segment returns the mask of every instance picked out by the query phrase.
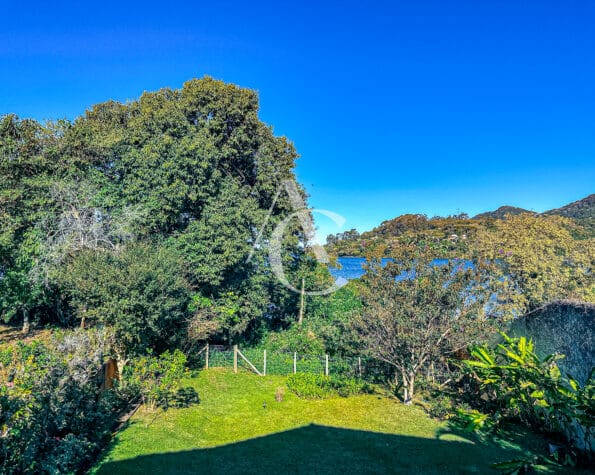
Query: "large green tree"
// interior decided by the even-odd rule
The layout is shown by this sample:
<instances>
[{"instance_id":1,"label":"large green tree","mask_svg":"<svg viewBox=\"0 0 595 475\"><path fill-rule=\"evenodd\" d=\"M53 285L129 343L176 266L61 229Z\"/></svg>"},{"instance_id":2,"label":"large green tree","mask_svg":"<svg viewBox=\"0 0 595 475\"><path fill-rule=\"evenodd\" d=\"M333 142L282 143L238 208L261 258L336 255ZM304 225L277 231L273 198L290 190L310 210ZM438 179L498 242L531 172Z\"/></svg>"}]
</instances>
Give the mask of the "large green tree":
<instances>
[{"instance_id":1,"label":"large green tree","mask_svg":"<svg viewBox=\"0 0 595 475\"><path fill-rule=\"evenodd\" d=\"M48 309L47 302L53 298L52 291L40 278L37 267L39 262L43 236L36 226L54 212L50 190L57 179L68 174L68 167L59 160L61 149L59 138L65 127L64 123L42 125L33 120L19 120L14 114L0 118L0 313L6 322L23 315L23 330L28 331L30 315L35 318Z\"/></svg>"},{"instance_id":2,"label":"large green tree","mask_svg":"<svg viewBox=\"0 0 595 475\"><path fill-rule=\"evenodd\" d=\"M174 346L185 336L185 328L189 317L188 310L191 295L188 283L183 277L181 259L177 254L164 247L138 243L113 251L86 250L79 253L66 264L58 279L64 291L71 298L71 303L89 322L107 325L114 329L120 352L124 355L145 353L149 349L161 351Z\"/></svg>"},{"instance_id":3,"label":"large green tree","mask_svg":"<svg viewBox=\"0 0 595 475\"><path fill-rule=\"evenodd\" d=\"M40 124L8 115L0 123L0 220L3 228L0 237L0 285L9 286L15 295L35 295L26 291L31 275L42 276L43 287L50 297L26 305L37 308L51 320L58 314L74 314L80 319L86 319L84 299L93 300L93 294L75 296L62 277L65 269L90 255L105 256L140 242L149 242L158 249L166 248L181 258L181 272L196 296L217 303L214 308L226 308L233 299L234 317L230 320L206 311L221 335L250 337L259 328L263 315L268 323L285 316L289 308L296 309L294 296L277 281L267 263L267 239L274 227L293 211L287 193L277 193L283 180L295 181L294 168L297 155L289 140L274 135L271 128L258 119L258 98L256 92L209 78L188 81L180 90L166 89L144 94L137 100L124 104L112 101L96 105L72 123ZM284 249L290 261L300 260L300 230L292 224L285 235ZM22 248L27 233L40 239L34 248L39 251L29 263L18 256L33 256ZM0 304L6 319L24 304L11 297ZM39 305L49 299L53 302L52 311Z\"/></svg>"}]
</instances>

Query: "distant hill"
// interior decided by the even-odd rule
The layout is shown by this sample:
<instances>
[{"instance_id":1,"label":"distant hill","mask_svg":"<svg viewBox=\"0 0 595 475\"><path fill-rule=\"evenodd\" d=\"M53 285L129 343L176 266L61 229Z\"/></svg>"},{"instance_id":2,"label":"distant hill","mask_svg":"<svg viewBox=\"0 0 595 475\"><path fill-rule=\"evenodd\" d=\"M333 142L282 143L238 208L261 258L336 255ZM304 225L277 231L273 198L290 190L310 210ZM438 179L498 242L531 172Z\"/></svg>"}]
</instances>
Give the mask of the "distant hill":
<instances>
[{"instance_id":1,"label":"distant hill","mask_svg":"<svg viewBox=\"0 0 595 475\"><path fill-rule=\"evenodd\" d=\"M481 213L473 217L473 219L490 219L488 218L497 219L501 219L508 215L515 215L525 213L533 213L533 212L522 208L510 206L502 206L497 209L498 210Z\"/></svg>"},{"instance_id":2,"label":"distant hill","mask_svg":"<svg viewBox=\"0 0 595 475\"><path fill-rule=\"evenodd\" d=\"M540 214L523 208L510 206L501 206L497 210L481 213L471 218L464 213L447 217L437 217L429 218L422 214L406 214L383 222L372 230L360 234L355 229L327 237L327 249L332 254L340 256L360 256L373 249L381 249L385 252L390 251L392 245L396 242L396 238L409 231L448 238L452 242L460 239L465 240L472 237L478 229L484 226L492 219L502 219L509 215L517 215L523 213ZM546 211L541 215L558 215L576 220L589 236L595 234L595 193L584 198L559 208Z\"/></svg>"},{"instance_id":3,"label":"distant hill","mask_svg":"<svg viewBox=\"0 0 595 475\"><path fill-rule=\"evenodd\" d=\"M576 201L562 207L546 211L540 214L547 215L557 215L575 219L591 219L595 218L595 194L592 194L582 199ZM524 213L534 213L532 211L517 207L509 206L500 206L497 210L481 213L473 217L473 219L500 219L510 214L513 215Z\"/></svg>"},{"instance_id":4,"label":"distant hill","mask_svg":"<svg viewBox=\"0 0 595 475\"><path fill-rule=\"evenodd\" d=\"M595 219L595 194L591 194L583 199L576 201L562 207L544 212L545 215L557 215L577 219Z\"/></svg>"}]
</instances>

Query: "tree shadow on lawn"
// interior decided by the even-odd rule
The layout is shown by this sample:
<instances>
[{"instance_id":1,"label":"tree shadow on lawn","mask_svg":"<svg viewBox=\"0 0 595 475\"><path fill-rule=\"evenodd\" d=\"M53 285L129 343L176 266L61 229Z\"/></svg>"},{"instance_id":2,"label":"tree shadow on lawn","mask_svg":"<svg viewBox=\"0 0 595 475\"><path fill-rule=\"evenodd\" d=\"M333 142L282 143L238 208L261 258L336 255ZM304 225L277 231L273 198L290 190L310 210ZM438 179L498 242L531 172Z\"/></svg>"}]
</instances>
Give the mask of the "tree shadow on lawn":
<instances>
[{"instance_id":1,"label":"tree shadow on lawn","mask_svg":"<svg viewBox=\"0 0 595 475\"><path fill-rule=\"evenodd\" d=\"M494 444L484 444L469 440L458 440L432 439L330 427L313 424L291 430L218 447L139 456L134 458L105 463L97 473L104 475L137 474L253 473L264 474L297 473L311 474L396 473L417 474L498 473L490 468L491 463L508 460L519 456L519 451L500 447ZM167 440L163 440L163 447L167 448Z\"/></svg>"}]
</instances>

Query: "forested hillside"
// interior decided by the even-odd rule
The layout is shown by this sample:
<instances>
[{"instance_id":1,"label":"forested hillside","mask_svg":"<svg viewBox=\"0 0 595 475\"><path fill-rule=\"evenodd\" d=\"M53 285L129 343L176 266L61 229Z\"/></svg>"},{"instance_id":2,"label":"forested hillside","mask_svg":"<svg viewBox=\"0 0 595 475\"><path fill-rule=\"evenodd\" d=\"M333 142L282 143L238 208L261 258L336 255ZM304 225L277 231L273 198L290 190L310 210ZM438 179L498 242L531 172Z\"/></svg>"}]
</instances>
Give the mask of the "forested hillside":
<instances>
[{"instance_id":1,"label":"forested hillside","mask_svg":"<svg viewBox=\"0 0 595 475\"><path fill-rule=\"evenodd\" d=\"M550 210L540 214L521 208L509 206L503 206L494 211L485 212L470 218L466 213L445 217L434 217L430 218L422 214L407 214L385 221L375 228L369 231L361 233L354 229L327 237L327 248L331 254L338 256L355 256L378 255L390 256L393 248L398 245L398 238L406 234L424 235L428 238L455 241L465 241L472 242L478 230L492 228L495 221L521 215L546 219L551 216L560 216L568 219L567 225L571 227L574 234L583 238L595 236L595 194L557 209Z\"/></svg>"},{"instance_id":2,"label":"forested hillside","mask_svg":"<svg viewBox=\"0 0 595 475\"><path fill-rule=\"evenodd\" d=\"M531 213L531 211L522 208L511 206L500 206L497 210L485 212L474 216L474 219L484 219L489 218L500 219L504 218L508 215L515 215L525 213Z\"/></svg>"},{"instance_id":3,"label":"forested hillside","mask_svg":"<svg viewBox=\"0 0 595 475\"><path fill-rule=\"evenodd\" d=\"M595 194L592 194L586 197L559 208L547 211L543 214L554 215L558 215L576 219L595 219Z\"/></svg>"}]
</instances>

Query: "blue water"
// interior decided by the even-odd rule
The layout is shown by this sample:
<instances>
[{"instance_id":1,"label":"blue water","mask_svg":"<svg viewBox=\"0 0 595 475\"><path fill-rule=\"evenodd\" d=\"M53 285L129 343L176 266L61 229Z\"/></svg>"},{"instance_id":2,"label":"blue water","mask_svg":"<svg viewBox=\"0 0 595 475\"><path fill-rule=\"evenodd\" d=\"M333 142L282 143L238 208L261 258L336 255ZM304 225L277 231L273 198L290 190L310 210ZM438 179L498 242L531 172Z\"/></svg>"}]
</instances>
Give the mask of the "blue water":
<instances>
[{"instance_id":1,"label":"blue water","mask_svg":"<svg viewBox=\"0 0 595 475\"><path fill-rule=\"evenodd\" d=\"M362 277L366 272L363 267L366 263L366 259L362 257L339 257L337 260L341 267L342 268L337 268L329 266L329 271L335 280L343 281L343 280L353 280ZM432 262L436 265L442 265L447 263L447 259L436 259ZM383 266L394 259L388 258L383 258L381 262ZM469 261L464 261L464 268L473 267L472 263ZM402 276L397 277L397 280L407 277L405 272Z\"/></svg>"},{"instance_id":2,"label":"blue water","mask_svg":"<svg viewBox=\"0 0 595 475\"><path fill-rule=\"evenodd\" d=\"M337 260L341 267L341 268L329 267L329 271L333 277L333 278L338 279L353 280L362 277L366 272L363 266L366 262L366 259L362 257L339 257ZM383 267L388 262L393 260L389 258L383 258L382 263Z\"/></svg>"}]
</instances>

